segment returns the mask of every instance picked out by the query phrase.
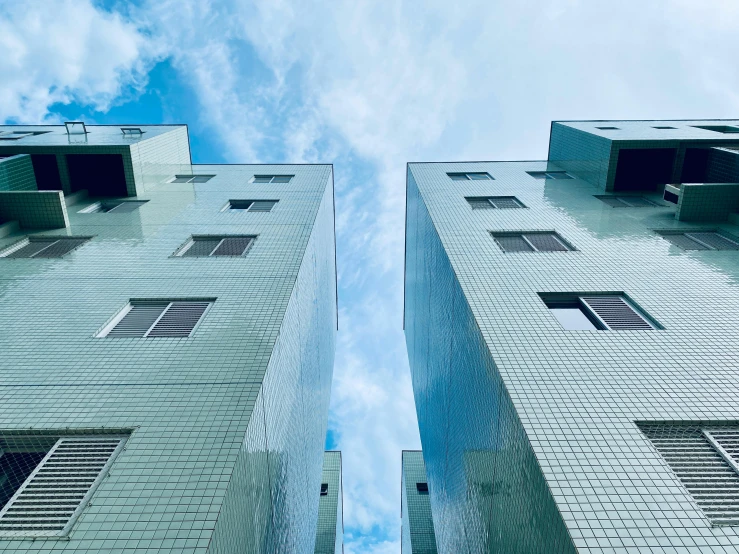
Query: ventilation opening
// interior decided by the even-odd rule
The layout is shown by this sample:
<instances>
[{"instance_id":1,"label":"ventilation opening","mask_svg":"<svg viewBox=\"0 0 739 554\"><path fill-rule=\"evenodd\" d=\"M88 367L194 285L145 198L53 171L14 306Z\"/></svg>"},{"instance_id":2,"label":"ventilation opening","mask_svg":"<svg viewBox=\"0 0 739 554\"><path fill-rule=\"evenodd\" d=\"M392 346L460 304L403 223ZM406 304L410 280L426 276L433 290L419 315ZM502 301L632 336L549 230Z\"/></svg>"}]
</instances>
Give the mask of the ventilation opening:
<instances>
[{"instance_id":1,"label":"ventilation opening","mask_svg":"<svg viewBox=\"0 0 739 554\"><path fill-rule=\"evenodd\" d=\"M320 496L327 496L328 492L328 487L329 487L328 483L322 483L321 485L320 492Z\"/></svg>"},{"instance_id":2,"label":"ventilation opening","mask_svg":"<svg viewBox=\"0 0 739 554\"><path fill-rule=\"evenodd\" d=\"M541 298L563 328L567 330L648 330L661 328L639 308L622 294L593 294L583 295L567 293L540 293Z\"/></svg>"},{"instance_id":3,"label":"ventilation opening","mask_svg":"<svg viewBox=\"0 0 739 554\"><path fill-rule=\"evenodd\" d=\"M668 425L643 423L638 425L642 431L669 466L707 518L715 525L739 525L739 426Z\"/></svg>"},{"instance_id":4,"label":"ventilation opening","mask_svg":"<svg viewBox=\"0 0 739 554\"><path fill-rule=\"evenodd\" d=\"M66 158L70 177L71 191L76 192L82 190L87 190L90 196L105 197L123 197L128 196L122 154L68 154Z\"/></svg>"},{"instance_id":5,"label":"ventilation opening","mask_svg":"<svg viewBox=\"0 0 739 554\"><path fill-rule=\"evenodd\" d=\"M654 149L621 149L619 153L614 184L614 191L625 191L634 190L653 191L660 185L666 184L672 181L672 173L676 152L675 148L658 148Z\"/></svg>"},{"instance_id":6,"label":"ventilation opening","mask_svg":"<svg viewBox=\"0 0 739 554\"><path fill-rule=\"evenodd\" d=\"M34 154L30 156L38 188L38 190L62 190L62 183L56 157L54 154Z\"/></svg>"},{"instance_id":7,"label":"ventilation opening","mask_svg":"<svg viewBox=\"0 0 739 554\"><path fill-rule=\"evenodd\" d=\"M574 250L574 248L559 235L556 232L536 231L530 232L497 232L491 233L493 237L501 249L505 252L562 252Z\"/></svg>"},{"instance_id":8,"label":"ventilation opening","mask_svg":"<svg viewBox=\"0 0 739 554\"><path fill-rule=\"evenodd\" d=\"M97 335L97 337L120 338L189 338L214 300L196 300L132 300Z\"/></svg>"},{"instance_id":9,"label":"ventilation opening","mask_svg":"<svg viewBox=\"0 0 739 554\"><path fill-rule=\"evenodd\" d=\"M424 482L419 482L417 483L416 484L417 492L421 494L428 494L429 490L428 487L428 483Z\"/></svg>"},{"instance_id":10,"label":"ventilation opening","mask_svg":"<svg viewBox=\"0 0 739 554\"><path fill-rule=\"evenodd\" d=\"M254 236L194 236L175 253L175 256L182 257L205 257L242 256L246 254L251 247L256 237Z\"/></svg>"},{"instance_id":11,"label":"ventilation opening","mask_svg":"<svg viewBox=\"0 0 739 554\"><path fill-rule=\"evenodd\" d=\"M30 237L0 252L0 257L5 258L59 258L77 248L89 240L91 237Z\"/></svg>"},{"instance_id":12,"label":"ventilation opening","mask_svg":"<svg viewBox=\"0 0 739 554\"><path fill-rule=\"evenodd\" d=\"M676 231L661 231L657 233L673 244L685 250L739 250L739 239L735 237L727 236L715 231L705 230L699 230L695 231L684 232Z\"/></svg>"},{"instance_id":13,"label":"ventilation opening","mask_svg":"<svg viewBox=\"0 0 739 554\"><path fill-rule=\"evenodd\" d=\"M0 529L1 537L25 536L50 537L66 535L76 519L89 501L96 488L123 447L128 435L68 435L64 436L39 434L27 435L6 433L0 435Z\"/></svg>"}]
</instances>

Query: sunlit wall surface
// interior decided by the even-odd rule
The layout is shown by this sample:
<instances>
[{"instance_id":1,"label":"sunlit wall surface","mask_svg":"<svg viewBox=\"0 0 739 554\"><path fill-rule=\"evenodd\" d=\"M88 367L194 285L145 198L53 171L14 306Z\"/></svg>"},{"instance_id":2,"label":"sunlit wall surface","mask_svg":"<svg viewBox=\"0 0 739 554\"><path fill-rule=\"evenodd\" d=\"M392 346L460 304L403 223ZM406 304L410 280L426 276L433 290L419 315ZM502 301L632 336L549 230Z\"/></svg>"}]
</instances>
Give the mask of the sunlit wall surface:
<instances>
[{"instance_id":1,"label":"sunlit wall surface","mask_svg":"<svg viewBox=\"0 0 739 554\"><path fill-rule=\"evenodd\" d=\"M100 433L113 428L129 435L125 446L67 536L57 539L0 537L1 551L46 552L313 552L336 330L336 306L332 167L328 166L186 166L187 174L213 176L205 182L175 182L175 174L184 173L179 153L171 166L141 163L131 177L144 204L131 212L84 212L100 198L81 197L67 206L69 228L39 231L19 229L0 239L0 252L27 236L85 236L91 239L61 258L0 258L0 399L0 433ZM113 338L96 336L131 299L210 299L212 303L188 338ZM256 238L243 256L178 256L192 236L242 235ZM270 211L230 210L229 200L278 200ZM294 175L288 182L258 182L254 175ZM178 131L170 146L179 148L183 131Z\"/></svg>"},{"instance_id":2,"label":"sunlit wall surface","mask_svg":"<svg viewBox=\"0 0 739 554\"><path fill-rule=\"evenodd\" d=\"M648 200L639 207L615 207L596 196L605 194L601 185L576 178L547 178L527 173L563 170L550 162L411 164L408 168L405 325L414 391L439 553L461 552L739 552L738 528L727 518L722 525L677 476L644 425L659 422L681 429L735 429L739 418L738 396L739 250L681 249L660 233L683 230L714 230L728 237L739 237L733 218L702 225L675 220L676 206L661 200L661 190L628 193ZM541 298L548 293L622 293L656 325L650 330L566 330ZM557 232L571 250L504 252L492 232ZM516 209L475 209L464 197L515 196L522 205ZM448 173L488 173L494 180L454 180Z\"/></svg>"}]
</instances>

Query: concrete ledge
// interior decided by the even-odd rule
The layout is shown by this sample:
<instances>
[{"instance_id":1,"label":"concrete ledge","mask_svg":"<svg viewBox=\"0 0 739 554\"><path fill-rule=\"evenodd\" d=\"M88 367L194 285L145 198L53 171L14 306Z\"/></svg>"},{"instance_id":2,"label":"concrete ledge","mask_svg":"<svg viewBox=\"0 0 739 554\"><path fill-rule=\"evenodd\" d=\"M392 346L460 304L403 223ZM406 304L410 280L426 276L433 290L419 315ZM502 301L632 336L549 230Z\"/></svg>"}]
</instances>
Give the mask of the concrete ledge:
<instances>
[{"instance_id":1,"label":"concrete ledge","mask_svg":"<svg viewBox=\"0 0 739 554\"><path fill-rule=\"evenodd\" d=\"M63 191L0 191L0 224L11 221L17 221L21 228L47 229L68 228L69 223Z\"/></svg>"}]
</instances>

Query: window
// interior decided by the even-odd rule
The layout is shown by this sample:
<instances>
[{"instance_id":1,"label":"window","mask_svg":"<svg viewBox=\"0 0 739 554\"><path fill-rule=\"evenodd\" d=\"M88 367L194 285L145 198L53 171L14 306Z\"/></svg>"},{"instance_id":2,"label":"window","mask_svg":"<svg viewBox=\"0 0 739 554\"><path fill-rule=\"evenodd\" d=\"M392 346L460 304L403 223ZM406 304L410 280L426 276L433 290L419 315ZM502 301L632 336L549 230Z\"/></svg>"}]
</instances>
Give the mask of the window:
<instances>
[{"instance_id":1,"label":"window","mask_svg":"<svg viewBox=\"0 0 739 554\"><path fill-rule=\"evenodd\" d=\"M252 183L289 183L294 176L295 175L255 175Z\"/></svg>"},{"instance_id":2,"label":"window","mask_svg":"<svg viewBox=\"0 0 739 554\"><path fill-rule=\"evenodd\" d=\"M696 231L657 231L661 236L673 244L685 250L739 250L739 239L728 235L724 235L718 232L709 230L698 230Z\"/></svg>"},{"instance_id":3,"label":"window","mask_svg":"<svg viewBox=\"0 0 739 554\"><path fill-rule=\"evenodd\" d=\"M80 134L85 135L88 133L85 123L81 121L71 121L64 123L66 131L68 135L78 135Z\"/></svg>"},{"instance_id":4,"label":"window","mask_svg":"<svg viewBox=\"0 0 739 554\"><path fill-rule=\"evenodd\" d=\"M619 128L612 126L597 126L596 129L603 130L619 130Z\"/></svg>"},{"instance_id":5,"label":"window","mask_svg":"<svg viewBox=\"0 0 739 554\"><path fill-rule=\"evenodd\" d=\"M565 330L648 330L658 328L644 314L621 293L615 294L580 295L576 294L540 294L541 298Z\"/></svg>"},{"instance_id":6,"label":"window","mask_svg":"<svg viewBox=\"0 0 739 554\"><path fill-rule=\"evenodd\" d=\"M471 173L446 173L452 180L458 181L477 180L494 180L494 178L485 172L475 172Z\"/></svg>"},{"instance_id":7,"label":"window","mask_svg":"<svg viewBox=\"0 0 739 554\"><path fill-rule=\"evenodd\" d=\"M595 197L612 207L616 208L633 207L665 207L642 196L625 196L603 195L595 195Z\"/></svg>"},{"instance_id":8,"label":"window","mask_svg":"<svg viewBox=\"0 0 739 554\"><path fill-rule=\"evenodd\" d=\"M542 252L565 251L575 250L572 246L565 242L563 238L555 232L551 231L533 231L531 232L493 232L492 235L500 247L505 252Z\"/></svg>"},{"instance_id":9,"label":"window","mask_svg":"<svg viewBox=\"0 0 739 554\"><path fill-rule=\"evenodd\" d=\"M212 304L214 300L131 300L127 306L109 323L97 335L98 337L119 338L144 338L190 337L195 328L205 313Z\"/></svg>"},{"instance_id":10,"label":"window","mask_svg":"<svg viewBox=\"0 0 739 554\"><path fill-rule=\"evenodd\" d=\"M327 496L328 492L328 487L329 487L328 483L322 483L321 485L320 492L320 496Z\"/></svg>"},{"instance_id":11,"label":"window","mask_svg":"<svg viewBox=\"0 0 739 554\"><path fill-rule=\"evenodd\" d=\"M559 180L568 179L574 179L574 177L570 176L567 172L563 171L526 171L529 175L537 179L555 179Z\"/></svg>"},{"instance_id":12,"label":"window","mask_svg":"<svg viewBox=\"0 0 739 554\"><path fill-rule=\"evenodd\" d=\"M705 130L717 132L726 134L730 134L739 133L739 127L723 125L697 125L693 127Z\"/></svg>"},{"instance_id":13,"label":"window","mask_svg":"<svg viewBox=\"0 0 739 554\"><path fill-rule=\"evenodd\" d=\"M739 525L739 426L704 426L697 424L654 424L640 423L639 427L693 498L708 519L715 525Z\"/></svg>"},{"instance_id":14,"label":"window","mask_svg":"<svg viewBox=\"0 0 739 554\"><path fill-rule=\"evenodd\" d=\"M428 489L428 483L424 482L419 482L417 483L416 484L417 492L420 494L428 494L429 490Z\"/></svg>"},{"instance_id":15,"label":"window","mask_svg":"<svg viewBox=\"0 0 739 554\"><path fill-rule=\"evenodd\" d=\"M7 258L59 258L77 248L92 238L90 237L57 237L42 236L38 237L29 237L0 252L0 257Z\"/></svg>"},{"instance_id":16,"label":"window","mask_svg":"<svg viewBox=\"0 0 739 554\"><path fill-rule=\"evenodd\" d=\"M103 201L94 203L79 211L79 213L129 213L135 211L147 202L148 200L139 201L129 200L119 200L117 201Z\"/></svg>"},{"instance_id":17,"label":"window","mask_svg":"<svg viewBox=\"0 0 739 554\"><path fill-rule=\"evenodd\" d=\"M203 183L207 182L216 175L176 175L174 179L169 182L172 183Z\"/></svg>"},{"instance_id":18,"label":"window","mask_svg":"<svg viewBox=\"0 0 739 554\"><path fill-rule=\"evenodd\" d=\"M676 129L675 127L667 126L653 126L654 129L665 130L672 129Z\"/></svg>"},{"instance_id":19,"label":"window","mask_svg":"<svg viewBox=\"0 0 739 554\"><path fill-rule=\"evenodd\" d=\"M525 208L525 207L515 196L498 196L496 197L465 197L472 209L502 209Z\"/></svg>"},{"instance_id":20,"label":"window","mask_svg":"<svg viewBox=\"0 0 739 554\"><path fill-rule=\"evenodd\" d=\"M194 236L179 249L174 255L180 257L243 256L250 249L256 237L254 236L216 236L208 235L206 236Z\"/></svg>"},{"instance_id":21,"label":"window","mask_svg":"<svg viewBox=\"0 0 739 554\"><path fill-rule=\"evenodd\" d=\"M144 132L141 128L137 127L122 127L121 129L122 133L125 138L134 138L142 136L143 132Z\"/></svg>"},{"instance_id":22,"label":"window","mask_svg":"<svg viewBox=\"0 0 739 554\"><path fill-rule=\"evenodd\" d=\"M231 199L222 210L223 211L229 210L255 212L270 212L274 206L278 203L278 200L237 200Z\"/></svg>"},{"instance_id":23,"label":"window","mask_svg":"<svg viewBox=\"0 0 739 554\"><path fill-rule=\"evenodd\" d=\"M16 432L0 434L0 537L58 537L66 535L91 498L96 488L107 474L113 462L123 449L128 435L80 435L53 436L36 431L25 435Z\"/></svg>"}]
</instances>

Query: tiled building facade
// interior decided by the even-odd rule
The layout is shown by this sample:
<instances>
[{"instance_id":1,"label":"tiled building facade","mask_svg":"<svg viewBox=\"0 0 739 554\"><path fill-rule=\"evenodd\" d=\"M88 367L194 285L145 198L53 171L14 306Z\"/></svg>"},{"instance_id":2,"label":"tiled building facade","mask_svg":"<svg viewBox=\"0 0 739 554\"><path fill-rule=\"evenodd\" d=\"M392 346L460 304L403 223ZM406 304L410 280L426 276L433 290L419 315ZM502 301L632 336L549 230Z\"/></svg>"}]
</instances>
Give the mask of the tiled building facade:
<instances>
[{"instance_id":1,"label":"tiled building facade","mask_svg":"<svg viewBox=\"0 0 739 554\"><path fill-rule=\"evenodd\" d=\"M439 553L739 553L739 332L739 240L736 157L739 144L739 121L553 122L548 162L413 163L407 169L407 195L405 331Z\"/></svg>"},{"instance_id":2,"label":"tiled building facade","mask_svg":"<svg viewBox=\"0 0 739 554\"><path fill-rule=\"evenodd\" d=\"M401 554L436 554L437 550L430 503L427 478L423 458L422 451L402 451L401 508L402 527L401 532Z\"/></svg>"},{"instance_id":3,"label":"tiled building facade","mask_svg":"<svg viewBox=\"0 0 739 554\"><path fill-rule=\"evenodd\" d=\"M324 457L320 494L318 523L316 535L315 554L343 554L343 489L341 451L326 451Z\"/></svg>"},{"instance_id":4,"label":"tiled building facade","mask_svg":"<svg viewBox=\"0 0 739 554\"><path fill-rule=\"evenodd\" d=\"M0 518L0 552L274 552L313 552L317 519L337 321L333 188L331 165L191 165L186 126L86 127L86 132L62 127L4 127L0 127L0 398L0 470L6 499ZM34 497L33 488L46 477L52 499L68 494L56 479L67 476L92 452L107 465L90 477L92 495L60 511ZM65 454L65 448L82 448L81 454ZM29 186L29 161L35 177Z\"/></svg>"}]
</instances>

